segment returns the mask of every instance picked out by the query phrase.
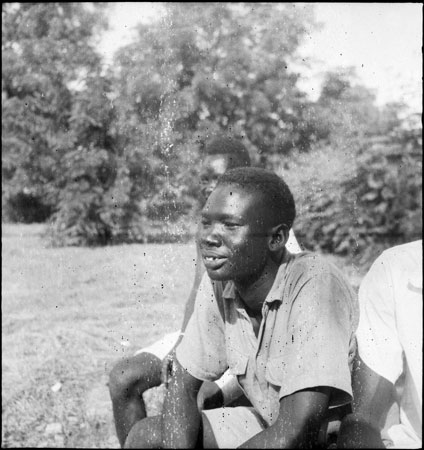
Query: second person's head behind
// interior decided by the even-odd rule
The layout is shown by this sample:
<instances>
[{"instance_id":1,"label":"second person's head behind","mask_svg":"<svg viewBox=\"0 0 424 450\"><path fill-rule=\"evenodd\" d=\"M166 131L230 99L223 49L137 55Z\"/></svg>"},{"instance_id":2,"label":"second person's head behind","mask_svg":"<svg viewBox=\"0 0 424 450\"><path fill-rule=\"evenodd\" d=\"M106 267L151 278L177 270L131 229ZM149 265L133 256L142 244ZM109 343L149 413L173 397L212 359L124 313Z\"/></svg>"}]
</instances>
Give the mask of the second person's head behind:
<instances>
[{"instance_id":1,"label":"second person's head behind","mask_svg":"<svg viewBox=\"0 0 424 450\"><path fill-rule=\"evenodd\" d=\"M244 145L238 140L232 137L216 137L207 143L203 151L203 157L200 172L200 181L202 202L205 202L215 187L219 179L227 170L239 167L247 167L251 165L250 157L248 152Z\"/></svg>"}]
</instances>

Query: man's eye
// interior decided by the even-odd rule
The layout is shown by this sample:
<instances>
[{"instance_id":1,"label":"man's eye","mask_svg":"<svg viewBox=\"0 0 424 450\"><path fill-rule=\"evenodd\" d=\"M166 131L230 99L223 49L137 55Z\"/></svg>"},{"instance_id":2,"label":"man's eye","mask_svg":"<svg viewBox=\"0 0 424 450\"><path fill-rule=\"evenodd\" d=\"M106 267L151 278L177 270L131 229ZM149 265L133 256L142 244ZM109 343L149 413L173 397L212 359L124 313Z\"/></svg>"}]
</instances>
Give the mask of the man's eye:
<instances>
[{"instance_id":1,"label":"man's eye","mask_svg":"<svg viewBox=\"0 0 424 450\"><path fill-rule=\"evenodd\" d=\"M239 224L231 222L225 222L224 224L227 228L234 229L239 226Z\"/></svg>"}]
</instances>

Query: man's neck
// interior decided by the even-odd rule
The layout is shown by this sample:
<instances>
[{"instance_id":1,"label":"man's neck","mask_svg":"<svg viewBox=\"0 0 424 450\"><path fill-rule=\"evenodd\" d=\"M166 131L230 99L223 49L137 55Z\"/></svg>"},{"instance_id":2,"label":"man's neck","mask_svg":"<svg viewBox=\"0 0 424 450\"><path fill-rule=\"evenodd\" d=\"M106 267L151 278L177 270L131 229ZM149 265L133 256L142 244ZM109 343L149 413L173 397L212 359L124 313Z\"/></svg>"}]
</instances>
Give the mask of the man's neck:
<instances>
[{"instance_id":1,"label":"man's neck","mask_svg":"<svg viewBox=\"0 0 424 450\"><path fill-rule=\"evenodd\" d=\"M251 315L255 315L256 317L261 313L263 304L273 285L276 276L280 266L288 260L289 256L289 252L284 252L283 254L274 259L270 259L265 266L264 270L261 273L256 279L245 282L233 281L241 298L247 307L247 312Z\"/></svg>"}]
</instances>

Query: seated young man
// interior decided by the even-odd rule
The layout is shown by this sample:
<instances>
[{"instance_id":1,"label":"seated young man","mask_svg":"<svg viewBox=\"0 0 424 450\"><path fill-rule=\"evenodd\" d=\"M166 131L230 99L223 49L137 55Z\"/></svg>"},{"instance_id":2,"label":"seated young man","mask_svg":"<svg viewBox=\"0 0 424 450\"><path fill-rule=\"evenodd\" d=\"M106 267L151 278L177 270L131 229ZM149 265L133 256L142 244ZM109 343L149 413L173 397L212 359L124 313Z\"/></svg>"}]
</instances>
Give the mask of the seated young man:
<instances>
[{"instance_id":1,"label":"seated young man","mask_svg":"<svg viewBox=\"0 0 424 450\"><path fill-rule=\"evenodd\" d=\"M176 351L175 371L166 394L163 415L142 420L131 429L125 445L130 448L194 448L198 442L201 416L196 405L196 396L203 380L215 381L229 368L251 403L251 407L228 407L203 411L203 443L205 447L234 448L238 446L256 448L310 447L317 443L319 430L329 407L349 403L352 397L350 365L355 349L355 331L358 319L358 307L354 292L340 271L319 255L306 252L294 256L285 247L295 216L295 204L288 186L276 174L262 169L239 168L228 171L222 176L203 209L198 241L208 276L203 277L195 303L195 307L184 336Z\"/></svg>"},{"instance_id":2,"label":"seated young man","mask_svg":"<svg viewBox=\"0 0 424 450\"><path fill-rule=\"evenodd\" d=\"M373 264L361 284L359 292L360 318L357 334L358 354L354 362L353 381L353 413L345 418L341 425L338 438L338 448L422 448L422 330L423 326L422 305L422 240L393 247L383 252ZM395 404L397 420L386 418Z\"/></svg>"},{"instance_id":3,"label":"seated young man","mask_svg":"<svg viewBox=\"0 0 424 450\"><path fill-rule=\"evenodd\" d=\"M130 430L135 423L147 416L142 395L148 389L160 385L161 381L167 383L167 375L172 365L173 350L180 341L193 310L194 302L201 279L205 271L199 249L197 248L195 276L192 288L186 304L181 330L165 335L160 341L140 350L132 358L125 357L115 365L111 372L109 379L109 388L112 401L116 430L119 441L122 447ZM200 174L201 196L201 202L204 203L215 186L219 177L232 168L250 166L251 162L248 151L239 140L229 137L218 137L211 140L204 148ZM199 408L201 409L227 403L240 396L241 392L234 378L227 375L215 383L205 383L199 395ZM286 245L292 253L297 253L301 250L291 229L290 236Z\"/></svg>"}]
</instances>

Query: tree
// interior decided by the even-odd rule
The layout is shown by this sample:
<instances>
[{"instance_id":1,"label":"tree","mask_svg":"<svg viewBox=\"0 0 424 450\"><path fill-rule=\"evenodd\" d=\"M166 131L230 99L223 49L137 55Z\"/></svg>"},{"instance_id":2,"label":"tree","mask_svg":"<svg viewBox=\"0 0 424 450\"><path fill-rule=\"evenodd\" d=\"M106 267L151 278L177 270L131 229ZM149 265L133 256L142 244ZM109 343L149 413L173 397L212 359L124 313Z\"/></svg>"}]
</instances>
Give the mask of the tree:
<instances>
[{"instance_id":1,"label":"tree","mask_svg":"<svg viewBox=\"0 0 424 450\"><path fill-rule=\"evenodd\" d=\"M56 210L52 216L52 226L49 231L52 242L57 245L87 245L107 244L112 240L115 227L114 218L104 210L113 211L117 204L112 193L118 170L117 164L118 150L113 124L115 113L108 97L111 91L111 82L106 76L97 75L86 77L84 88L74 96L69 122L68 145L62 145L59 152L60 158L56 165L56 173L55 185L58 189L58 194Z\"/></svg>"},{"instance_id":2,"label":"tree","mask_svg":"<svg viewBox=\"0 0 424 450\"><path fill-rule=\"evenodd\" d=\"M299 75L291 67L293 61L297 61L296 51L308 27L314 26L311 7L301 11L293 4L260 4L200 3L168 3L166 16L157 24L140 25L138 40L117 52L114 66L115 106L117 113L116 127L120 134L121 172L129 186L133 186L131 204L136 205L132 223L145 223L145 239L155 239L163 235L162 231L173 224L176 233L187 233L187 220L181 222L181 217L193 210L198 187L195 182L199 156L198 150L208 138L219 132L229 132L243 139L255 160L263 165L274 166L273 160L297 147L306 150L313 139L313 132L306 120L306 96L295 86ZM142 170L132 172L130 163L135 162Z\"/></svg>"},{"instance_id":3,"label":"tree","mask_svg":"<svg viewBox=\"0 0 424 450\"><path fill-rule=\"evenodd\" d=\"M380 112L375 103L375 96L372 91L359 83L354 68L348 67L326 73L319 98L312 110L314 115L314 124L321 139L330 145L347 149L358 148L363 140L380 132L379 125Z\"/></svg>"},{"instance_id":4,"label":"tree","mask_svg":"<svg viewBox=\"0 0 424 450\"><path fill-rule=\"evenodd\" d=\"M92 74L99 74L100 60L94 49L93 34L106 25L102 16L103 4L94 4L91 11L83 3L2 3L2 174L3 178L2 199L6 214L12 219L25 221L44 220L52 214L57 207L59 194L58 177L64 149L72 146L73 139L70 122L73 105L72 85ZM33 212L21 206L29 203L33 206Z\"/></svg>"}]
</instances>

